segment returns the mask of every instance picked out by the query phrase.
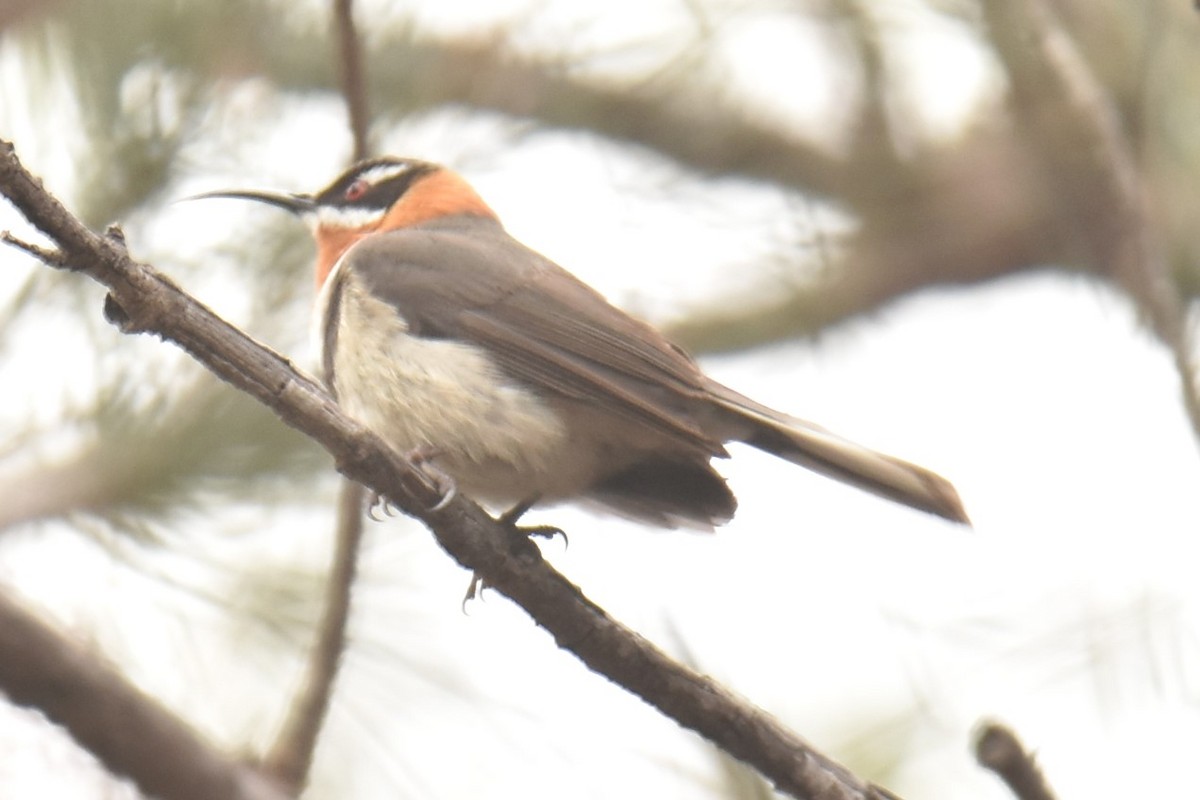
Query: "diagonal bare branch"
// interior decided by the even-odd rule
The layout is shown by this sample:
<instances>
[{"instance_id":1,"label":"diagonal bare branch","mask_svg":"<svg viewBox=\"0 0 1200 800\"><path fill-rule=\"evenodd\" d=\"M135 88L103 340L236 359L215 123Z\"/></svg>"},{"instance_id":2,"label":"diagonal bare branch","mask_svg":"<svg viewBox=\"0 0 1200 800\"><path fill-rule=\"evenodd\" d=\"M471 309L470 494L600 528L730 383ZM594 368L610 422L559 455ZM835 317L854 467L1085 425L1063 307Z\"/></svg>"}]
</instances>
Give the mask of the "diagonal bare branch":
<instances>
[{"instance_id":1,"label":"diagonal bare branch","mask_svg":"<svg viewBox=\"0 0 1200 800\"><path fill-rule=\"evenodd\" d=\"M535 544L489 517L480 507L461 495L444 501L434 481L345 414L320 387L285 360L224 321L155 270L129 258L119 240L89 232L19 164L11 144L0 140L0 190L28 220L55 241L73 267L108 287L107 316L127 332L150 332L180 346L221 378L267 405L286 423L309 435L331 453L340 472L391 500L399 508L424 522L450 556L524 609L557 643L591 668L640 697L666 715L759 770L781 790L806 800L861 800L896 797L851 773L762 711L707 678L674 661L649 642L617 622L544 561Z\"/></svg>"}]
</instances>

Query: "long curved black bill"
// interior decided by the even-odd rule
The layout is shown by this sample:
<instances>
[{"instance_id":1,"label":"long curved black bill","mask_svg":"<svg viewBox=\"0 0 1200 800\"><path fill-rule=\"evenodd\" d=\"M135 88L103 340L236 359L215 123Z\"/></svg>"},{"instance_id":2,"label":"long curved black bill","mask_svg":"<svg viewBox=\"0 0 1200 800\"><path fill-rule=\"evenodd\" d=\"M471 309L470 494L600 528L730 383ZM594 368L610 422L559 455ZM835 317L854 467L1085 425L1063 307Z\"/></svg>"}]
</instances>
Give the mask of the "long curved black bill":
<instances>
[{"instance_id":1,"label":"long curved black bill","mask_svg":"<svg viewBox=\"0 0 1200 800\"><path fill-rule=\"evenodd\" d=\"M188 197L184 200L208 199L217 198L250 200L282 208L296 215L303 215L316 210L316 204L313 196L302 194L291 194L246 190L206 192Z\"/></svg>"}]
</instances>

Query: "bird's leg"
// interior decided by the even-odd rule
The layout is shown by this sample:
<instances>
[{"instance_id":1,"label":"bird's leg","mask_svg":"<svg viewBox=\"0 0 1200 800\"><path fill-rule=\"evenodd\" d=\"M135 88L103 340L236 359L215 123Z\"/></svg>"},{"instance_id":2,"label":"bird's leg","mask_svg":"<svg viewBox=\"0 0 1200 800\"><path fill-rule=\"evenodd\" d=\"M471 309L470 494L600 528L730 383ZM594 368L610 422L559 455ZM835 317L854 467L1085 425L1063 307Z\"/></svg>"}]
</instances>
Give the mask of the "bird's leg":
<instances>
[{"instance_id":1,"label":"bird's leg","mask_svg":"<svg viewBox=\"0 0 1200 800\"><path fill-rule=\"evenodd\" d=\"M495 519L521 543L525 545L530 537L552 539L556 536L562 536L565 545L570 542L565 532L560 527L549 525L523 526L518 525L519 519L533 507L540 498L534 495L516 504ZM481 595L483 590L489 587L486 582L478 573L473 573L472 578L462 602L464 613L467 602Z\"/></svg>"},{"instance_id":2,"label":"bird's leg","mask_svg":"<svg viewBox=\"0 0 1200 800\"><path fill-rule=\"evenodd\" d=\"M526 537L535 537L552 539L556 536L562 536L565 545L570 543L566 534L560 527L549 525L521 526L517 524L521 517L531 509L540 499L539 495L534 495L516 504L498 517L497 521L514 533L518 533Z\"/></svg>"}]
</instances>

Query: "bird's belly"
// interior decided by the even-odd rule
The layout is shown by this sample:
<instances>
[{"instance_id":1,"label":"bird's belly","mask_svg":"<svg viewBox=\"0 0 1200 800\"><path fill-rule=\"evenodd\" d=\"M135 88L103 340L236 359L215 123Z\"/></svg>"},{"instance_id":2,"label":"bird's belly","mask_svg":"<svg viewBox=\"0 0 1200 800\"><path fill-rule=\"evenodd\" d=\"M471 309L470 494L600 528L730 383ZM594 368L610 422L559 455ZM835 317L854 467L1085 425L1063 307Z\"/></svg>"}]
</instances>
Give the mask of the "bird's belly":
<instances>
[{"instance_id":1,"label":"bird's belly","mask_svg":"<svg viewBox=\"0 0 1200 800\"><path fill-rule=\"evenodd\" d=\"M377 300L359 296L341 304L342 317L332 362L334 388L344 409L403 453L418 450L432 457L433 463L450 475L464 492L481 501L508 505L537 495L547 499L570 496L594 479L592 466L572 457L567 428L560 416L538 394L506 377L484 350L468 343L412 336L392 309Z\"/></svg>"}]
</instances>

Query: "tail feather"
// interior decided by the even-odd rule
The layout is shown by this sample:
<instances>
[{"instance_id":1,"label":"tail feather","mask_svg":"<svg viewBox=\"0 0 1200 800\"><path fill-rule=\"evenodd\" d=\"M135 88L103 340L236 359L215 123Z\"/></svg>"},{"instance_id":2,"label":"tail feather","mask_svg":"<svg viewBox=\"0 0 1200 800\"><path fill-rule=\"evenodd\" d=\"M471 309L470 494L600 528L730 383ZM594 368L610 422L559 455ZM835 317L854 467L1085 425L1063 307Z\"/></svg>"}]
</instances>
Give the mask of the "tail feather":
<instances>
[{"instance_id":1,"label":"tail feather","mask_svg":"<svg viewBox=\"0 0 1200 800\"><path fill-rule=\"evenodd\" d=\"M710 389L717 403L749 425L739 439L747 444L799 465L889 499L969 526L970 522L956 490L950 482L930 470L854 443L808 422L780 413L715 383Z\"/></svg>"}]
</instances>

